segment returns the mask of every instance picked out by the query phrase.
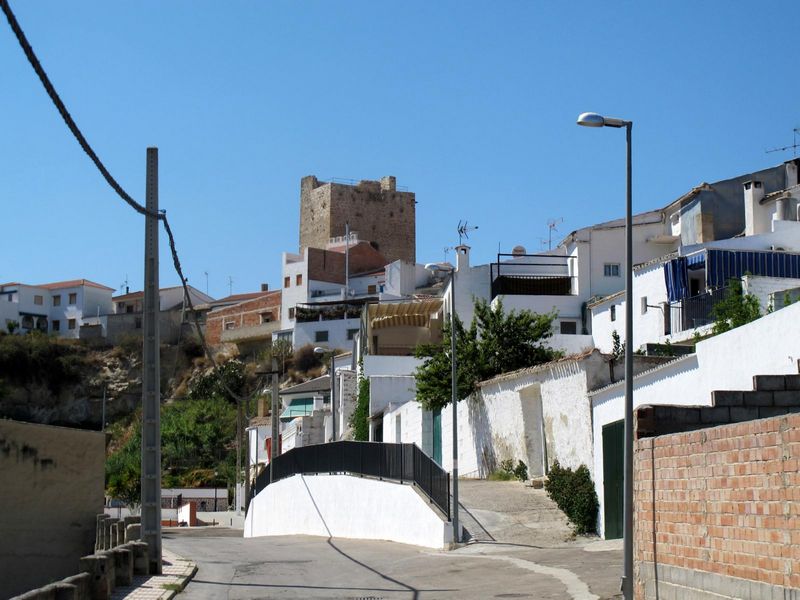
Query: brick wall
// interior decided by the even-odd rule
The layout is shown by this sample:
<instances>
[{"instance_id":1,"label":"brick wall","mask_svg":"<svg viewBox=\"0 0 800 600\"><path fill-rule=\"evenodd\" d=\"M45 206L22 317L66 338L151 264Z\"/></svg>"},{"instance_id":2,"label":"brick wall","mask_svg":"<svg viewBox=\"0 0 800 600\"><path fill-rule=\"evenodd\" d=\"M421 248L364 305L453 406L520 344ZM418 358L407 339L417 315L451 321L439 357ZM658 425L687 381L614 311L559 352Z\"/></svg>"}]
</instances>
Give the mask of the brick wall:
<instances>
[{"instance_id":1,"label":"brick wall","mask_svg":"<svg viewBox=\"0 0 800 600\"><path fill-rule=\"evenodd\" d=\"M273 321L280 321L281 290L266 293L260 297L208 313L206 325L206 340L211 345L218 345L221 341L221 335L226 323L232 322L234 328L255 326L262 324L262 314L270 313Z\"/></svg>"},{"instance_id":2,"label":"brick wall","mask_svg":"<svg viewBox=\"0 0 800 600\"><path fill-rule=\"evenodd\" d=\"M800 588L800 413L642 439L636 442L634 460L635 585L637 598L711 598L713 593L725 598L783 598L786 588Z\"/></svg>"}]
</instances>

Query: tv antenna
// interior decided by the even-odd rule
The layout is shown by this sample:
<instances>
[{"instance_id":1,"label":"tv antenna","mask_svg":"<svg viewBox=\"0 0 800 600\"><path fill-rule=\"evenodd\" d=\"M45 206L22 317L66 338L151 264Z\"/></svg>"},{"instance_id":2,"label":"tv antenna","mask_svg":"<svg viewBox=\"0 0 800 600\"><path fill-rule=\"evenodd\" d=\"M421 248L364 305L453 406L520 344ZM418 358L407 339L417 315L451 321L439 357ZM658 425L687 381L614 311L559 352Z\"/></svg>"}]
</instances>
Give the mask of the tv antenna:
<instances>
[{"instance_id":1,"label":"tv antenna","mask_svg":"<svg viewBox=\"0 0 800 600\"><path fill-rule=\"evenodd\" d=\"M125 278L125 279L121 285L120 288L121 292L124 288L126 294L129 293L129 285L128 276L126 273Z\"/></svg>"},{"instance_id":2,"label":"tv antenna","mask_svg":"<svg viewBox=\"0 0 800 600\"><path fill-rule=\"evenodd\" d=\"M548 220L547 224L548 228L548 249L552 249L552 235L553 231L558 231L556 226L563 222L563 218L559 218L557 219L552 219Z\"/></svg>"},{"instance_id":3,"label":"tv antenna","mask_svg":"<svg viewBox=\"0 0 800 600\"><path fill-rule=\"evenodd\" d=\"M229 291L229 295L232 295L233 278L229 274L228 279Z\"/></svg>"},{"instance_id":4,"label":"tv antenna","mask_svg":"<svg viewBox=\"0 0 800 600\"><path fill-rule=\"evenodd\" d=\"M462 245L463 239L468 239L468 232L476 230L480 227L476 226L468 226L468 221L464 220L463 223L460 219L457 230L459 237L459 245Z\"/></svg>"},{"instance_id":5,"label":"tv antenna","mask_svg":"<svg viewBox=\"0 0 800 600\"><path fill-rule=\"evenodd\" d=\"M447 262L447 258L449 251L453 250L452 249L452 248L448 246L443 248L444 256L444 262Z\"/></svg>"},{"instance_id":6,"label":"tv antenna","mask_svg":"<svg viewBox=\"0 0 800 600\"><path fill-rule=\"evenodd\" d=\"M208 271L204 271L205 278L206 282L206 295L208 295L209 291L209 275Z\"/></svg>"},{"instance_id":7,"label":"tv antenna","mask_svg":"<svg viewBox=\"0 0 800 600\"><path fill-rule=\"evenodd\" d=\"M765 151L765 153L769 153L780 152L792 149L793 153L793 156L797 157L797 149L800 145L797 140L798 133L800 133L800 128L795 127L793 130L793 144L783 147L770 149Z\"/></svg>"}]
</instances>

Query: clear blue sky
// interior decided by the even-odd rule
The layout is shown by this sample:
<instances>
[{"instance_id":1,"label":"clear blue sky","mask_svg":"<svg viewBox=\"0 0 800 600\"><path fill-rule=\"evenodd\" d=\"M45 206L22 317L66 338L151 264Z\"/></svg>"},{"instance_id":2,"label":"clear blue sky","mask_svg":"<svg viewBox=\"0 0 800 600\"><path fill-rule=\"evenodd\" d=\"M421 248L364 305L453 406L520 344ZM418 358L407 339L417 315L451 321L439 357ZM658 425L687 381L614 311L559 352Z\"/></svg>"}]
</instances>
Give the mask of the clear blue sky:
<instances>
[{"instance_id":1,"label":"clear blue sky","mask_svg":"<svg viewBox=\"0 0 800 600\"><path fill-rule=\"evenodd\" d=\"M766 154L764 149L792 144L792 128L800 125L796 64L798 2L311 2L27 2L12 0L12 7L70 111L112 173L134 197L143 202L146 146L160 148L161 204L169 213L189 282L204 290L207 270L212 296L227 295L230 274L234 293L255 290L260 282L279 283L281 251L297 251L300 177L367 179L391 174L417 194L417 255L420 262L443 259L443 247L455 245L459 218L481 227L469 237L475 264L520 244L535 252L547 234L547 219L563 218L556 239L579 227L622 216L624 201L624 132L576 127L578 112L593 111L634 120L634 211L661 207L698 184L761 169L792 157L791 152ZM0 280L36 283L84 277L118 288L127 275L133 288L142 288L143 221L114 195L64 127L3 19L0 25L0 187L5 225L0 241ZM161 285L178 283L166 252L162 252Z\"/></svg>"}]
</instances>

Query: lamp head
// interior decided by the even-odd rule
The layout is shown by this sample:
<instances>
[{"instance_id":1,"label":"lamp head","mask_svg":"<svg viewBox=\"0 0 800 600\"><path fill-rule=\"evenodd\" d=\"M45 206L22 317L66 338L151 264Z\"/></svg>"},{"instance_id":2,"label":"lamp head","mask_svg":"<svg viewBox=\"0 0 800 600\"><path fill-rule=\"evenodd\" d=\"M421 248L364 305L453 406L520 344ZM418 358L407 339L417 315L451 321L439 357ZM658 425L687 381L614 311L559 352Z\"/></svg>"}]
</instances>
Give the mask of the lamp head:
<instances>
[{"instance_id":1,"label":"lamp head","mask_svg":"<svg viewBox=\"0 0 800 600\"><path fill-rule=\"evenodd\" d=\"M429 271L433 273L438 272L450 272L455 269L450 265L443 265L439 263L427 263L424 268Z\"/></svg>"},{"instance_id":2,"label":"lamp head","mask_svg":"<svg viewBox=\"0 0 800 600\"><path fill-rule=\"evenodd\" d=\"M605 121L604 117L596 113L588 112L579 115L577 120L577 124L582 126L589 127L602 127L605 125Z\"/></svg>"},{"instance_id":3,"label":"lamp head","mask_svg":"<svg viewBox=\"0 0 800 600\"><path fill-rule=\"evenodd\" d=\"M330 351L326 348L322 347L315 347L313 351L314 353L315 354L322 355Z\"/></svg>"}]
</instances>

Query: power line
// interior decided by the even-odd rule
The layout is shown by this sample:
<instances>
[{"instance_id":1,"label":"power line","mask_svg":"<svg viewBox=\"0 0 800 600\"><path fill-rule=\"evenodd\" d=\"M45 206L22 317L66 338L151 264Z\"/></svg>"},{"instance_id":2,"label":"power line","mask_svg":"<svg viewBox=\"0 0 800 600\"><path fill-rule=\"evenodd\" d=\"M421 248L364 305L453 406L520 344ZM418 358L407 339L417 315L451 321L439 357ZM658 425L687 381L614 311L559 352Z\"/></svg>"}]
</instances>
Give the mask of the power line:
<instances>
[{"instance_id":1,"label":"power line","mask_svg":"<svg viewBox=\"0 0 800 600\"><path fill-rule=\"evenodd\" d=\"M46 73L11 9L8 0L0 0L0 5L17 40L47 93L67 126L83 150L89 157L116 194L139 214L156 218L162 222L167 236L174 267L179 277L189 309L192 314L197 334L206 355L215 371L219 372L219 367L208 346L198 321L177 251L174 236L164 209L155 214L134 200L113 177L94 151L76 124ZM219 377L219 381L227 393L239 403L243 402L247 405L255 392L246 397L234 393L225 382L223 377Z\"/></svg>"}]
</instances>

